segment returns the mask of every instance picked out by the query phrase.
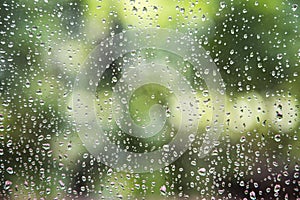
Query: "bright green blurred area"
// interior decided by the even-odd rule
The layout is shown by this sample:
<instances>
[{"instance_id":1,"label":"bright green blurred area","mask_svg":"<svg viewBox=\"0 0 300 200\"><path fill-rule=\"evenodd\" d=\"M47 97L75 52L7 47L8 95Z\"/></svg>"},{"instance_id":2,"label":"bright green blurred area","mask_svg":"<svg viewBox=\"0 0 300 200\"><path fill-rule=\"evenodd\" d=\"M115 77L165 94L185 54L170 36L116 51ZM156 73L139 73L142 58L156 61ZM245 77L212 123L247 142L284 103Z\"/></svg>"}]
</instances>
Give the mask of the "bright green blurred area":
<instances>
[{"instance_id":1,"label":"bright green blurred area","mask_svg":"<svg viewBox=\"0 0 300 200\"><path fill-rule=\"evenodd\" d=\"M55 1L27 0L5 1L0 2L0 44L0 173L1 199L64 199L99 199L103 197L110 199L122 198L126 199L183 198L240 198L255 199L251 191L255 192L256 198L277 198L282 199L288 194L290 199L299 198L299 149L300 126L299 119L300 72L299 63L300 52L299 27L299 2L295 0L277 1L258 0L238 1L213 1L201 0L197 1L129 0L113 1L76 0ZM219 140L219 145L206 157L200 159L196 150L201 144L196 143L176 161L169 166L153 173L131 174L110 169L88 153L78 136L72 113L72 92L74 80L88 55L102 40L124 30L149 28L151 27L177 29L197 39L213 59L226 85L226 100L224 128ZM115 134L110 137L117 144L132 151L142 152L159 149L170 140L178 128L180 121L180 111L178 107L178 101L168 89L151 83L136 90L129 105L132 119L139 125L146 125L149 121L149 110L154 104L161 103L166 110L168 118L165 132L151 138L143 139L136 139L125 134ZM194 130L200 138L204 136L207 128L212 122L213 107L210 94L203 80L192 66L173 55L168 55L168 62L188 80L199 98L197 109L200 117L198 130ZM97 116L104 128L118 130L111 112L112 88L120 78L123 59L119 58L120 63L114 62L106 71L102 82L97 89L96 101ZM152 55L150 51L148 59L166 59L166 55L163 51Z\"/></svg>"}]
</instances>

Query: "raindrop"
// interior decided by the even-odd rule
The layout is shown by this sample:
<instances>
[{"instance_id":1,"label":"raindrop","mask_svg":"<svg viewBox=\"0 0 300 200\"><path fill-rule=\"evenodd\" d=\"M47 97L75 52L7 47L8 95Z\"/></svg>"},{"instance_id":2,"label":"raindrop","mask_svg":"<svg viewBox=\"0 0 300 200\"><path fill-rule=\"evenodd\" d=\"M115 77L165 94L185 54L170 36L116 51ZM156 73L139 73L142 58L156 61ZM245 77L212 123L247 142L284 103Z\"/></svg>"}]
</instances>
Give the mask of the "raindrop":
<instances>
[{"instance_id":1,"label":"raindrop","mask_svg":"<svg viewBox=\"0 0 300 200\"><path fill-rule=\"evenodd\" d=\"M164 185L160 187L160 193L165 196L166 194L166 186Z\"/></svg>"},{"instance_id":2,"label":"raindrop","mask_svg":"<svg viewBox=\"0 0 300 200\"><path fill-rule=\"evenodd\" d=\"M6 170L9 175L10 173L10 175L14 173L13 168L12 167L8 167Z\"/></svg>"},{"instance_id":3,"label":"raindrop","mask_svg":"<svg viewBox=\"0 0 300 200\"><path fill-rule=\"evenodd\" d=\"M292 10L295 11L297 10L298 6L297 4L293 4L292 6Z\"/></svg>"},{"instance_id":4,"label":"raindrop","mask_svg":"<svg viewBox=\"0 0 300 200\"><path fill-rule=\"evenodd\" d=\"M206 176L206 169L204 168L200 168L198 171L199 175L202 176Z\"/></svg>"}]
</instances>

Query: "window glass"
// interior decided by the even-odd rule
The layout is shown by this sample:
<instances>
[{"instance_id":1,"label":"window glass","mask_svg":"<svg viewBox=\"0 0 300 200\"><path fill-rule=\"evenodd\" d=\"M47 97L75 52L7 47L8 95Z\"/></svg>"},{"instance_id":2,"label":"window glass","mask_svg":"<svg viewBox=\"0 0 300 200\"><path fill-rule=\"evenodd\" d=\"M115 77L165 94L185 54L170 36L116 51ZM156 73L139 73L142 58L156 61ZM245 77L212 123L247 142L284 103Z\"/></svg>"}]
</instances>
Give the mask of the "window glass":
<instances>
[{"instance_id":1,"label":"window glass","mask_svg":"<svg viewBox=\"0 0 300 200\"><path fill-rule=\"evenodd\" d=\"M299 98L300 74L299 5L298 0L248 0L244 1L232 0L216 1L202 0L73 0L2 0L0 6L0 199L300 199L300 123Z\"/></svg>"}]
</instances>

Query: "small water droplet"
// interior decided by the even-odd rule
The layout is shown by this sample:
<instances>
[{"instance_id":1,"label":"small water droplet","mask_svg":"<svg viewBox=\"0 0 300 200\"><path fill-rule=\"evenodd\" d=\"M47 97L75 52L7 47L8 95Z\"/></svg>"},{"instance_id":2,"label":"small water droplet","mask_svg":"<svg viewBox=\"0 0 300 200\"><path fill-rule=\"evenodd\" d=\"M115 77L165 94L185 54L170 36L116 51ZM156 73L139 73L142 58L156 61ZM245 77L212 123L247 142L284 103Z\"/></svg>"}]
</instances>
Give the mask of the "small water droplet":
<instances>
[{"instance_id":1,"label":"small water droplet","mask_svg":"<svg viewBox=\"0 0 300 200\"><path fill-rule=\"evenodd\" d=\"M170 151L169 146L170 145L165 144L167 145L163 145L163 149L165 152L169 152Z\"/></svg>"},{"instance_id":2,"label":"small water droplet","mask_svg":"<svg viewBox=\"0 0 300 200\"><path fill-rule=\"evenodd\" d=\"M298 6L297 4L293 4L292 6L292 10L295 11L297 10Z\"/></svg>"},{"instance_id":3,"label":"small water droplet","mask_svg":"<svg viewBox=\"0 0 300 200\"><path fill-rule=\"evenodd\" d=\"M201 176L205 176L206 174L206 169L204 168L200 168L198 171L199 175Z\"/></svg>"},{"instance_id":4,"label":"small water droplet","mask_svg":"<svg viewBox=\"0 0 300 200\"><path fill-rule=\"evenodd\" d=\"M240 139L241 144L242 143L246 141L246 137L244 136L243 135Z\"/></svg>"},{"instance_id":5,"label":"small water droplet","mask_svg":"<svg viewBox=\"0 0 300 200\"><path fill-rule=\"evenodd\" d=\"M7 190L9 189L12 184L12 182L8 180L5 181L4 189Z\"/></svg>"},{"instance_id":6,"label":"small water droplet","mask_svg":"<svg viewBox=\"0 0 300 200\"><path fill-rule=\"evenodd\" d=\"M44 150L49 150L50 148L50 144L48 143L44 143L42 146Z\"/></svg>"},{"instance_id":7,"label":"small water droplet","mask_svg":"<svg viewBox=\"0 0 300 200\"><path fill-rule=\"evenodd\" d=\"M277 193L280 191L281 187L279 184L276 184L274 187L274 192Z\"/></svg>"},{"instance_id":8,"label":"small water droplet","mask_svg":"<svg viewBox=\"0 0 300 200\"><path fill-rule=\"evenodd\" d=\"M226 3L224 2L220 2L220 6L223 10L226 6Z\"/></svg>"},{"instance_id":9,"label":"small water droplet","mask_svg":"<svg viewBox=\"0 0 300 200\"><path fill-rule=\"evenodd\" d=\"M8 174L13 174L14 172L12 167L8 167L6 170Z\"/></svg>"},{"instance_id":10,"label":"small water droplet","mask_svg":"<svg viewBox=\"0 0 300 200\"><path fill-rule=\"evenodd\" d=\"M160 191L162 195L166 195L166 186L164 185L160 187Z\"/></svg>"},{"instance_id":11,"label":"small water droplet","mask_svg":"<svg viewBox=\"0 0 300 200\"><path fill-rule=\"evenodd\" d=\"M59 180L59 184L63 189L65 186L65 185L62 180Z\"/></svg>"},{"instance_id":12,"label":"small water droplet","mask_svg":"<svg viewBox=\"0 0 300 200\"><path fill-rule=\"evenodd\" d=\"M280 134L278 134L274 136L274 140L277 142L280 142L281 141L281 137Z\"/></svg>"},{"instance_id":13,"label":"small water droplet","mask_svg":"<svg viewBox=\"0 0 300 200\"><path fill-rule=\"evenodd\" d=\"M254 191L251 191L250 194L250 198L251 200L255 200L256 199L256 195Z\"/></svg>"},{"instance_id":14,"label":"small water droplet","mask_svg":"<svg viewBox=\"0 0 300 200\"><path fill-rule=\"evenodd\" d=\"M118 81L117 77L115 76L112 77L112 82L115 83Z\"/></svg>"},{"instance_id":15,"label":"small water droplet","mask_svg":"<svg viewBox=\"0 0 300 200\"><path fill-rule=\"evenodd\" d=\"M107 175L110 176L112 175L113 170L111 168L107 170Z\"/></svg>"}]
</instances>

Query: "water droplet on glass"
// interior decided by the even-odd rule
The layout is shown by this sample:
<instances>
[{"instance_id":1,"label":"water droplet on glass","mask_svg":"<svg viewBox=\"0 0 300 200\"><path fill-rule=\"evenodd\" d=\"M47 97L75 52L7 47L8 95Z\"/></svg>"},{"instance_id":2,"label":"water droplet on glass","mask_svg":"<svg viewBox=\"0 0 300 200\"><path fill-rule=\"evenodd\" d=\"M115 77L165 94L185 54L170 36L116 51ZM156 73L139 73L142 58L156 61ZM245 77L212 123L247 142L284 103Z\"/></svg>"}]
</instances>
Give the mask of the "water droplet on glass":
<instances>
[{"instance_id":1,"label":"water droplet on glass","mask_svg":"<svg viewBox=\"0 0 300 200\"><path fill-rule=\"evenodd\" d=\"M198 171L199 175L201 176L205 176L206 174L206 169L204 168L200 168Z\"/></svg>"}]
</instances>

